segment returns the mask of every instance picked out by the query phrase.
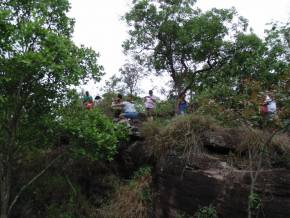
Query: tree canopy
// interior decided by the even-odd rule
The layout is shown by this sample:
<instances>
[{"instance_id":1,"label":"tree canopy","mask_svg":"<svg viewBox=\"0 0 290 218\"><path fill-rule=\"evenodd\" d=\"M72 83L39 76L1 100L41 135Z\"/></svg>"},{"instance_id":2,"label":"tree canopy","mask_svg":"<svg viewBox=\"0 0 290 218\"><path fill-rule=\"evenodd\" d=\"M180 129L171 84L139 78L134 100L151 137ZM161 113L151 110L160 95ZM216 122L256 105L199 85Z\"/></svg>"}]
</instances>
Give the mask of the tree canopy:
<instances>
[{"instance_id":1,"label":"tree canopy","mask_svg":"<svg viewBox=\"0 0 290 218\"><path fill-rule=\"evenodd\" d=\"M235 51L234 43L238 34L244 32L248 24L245 19L237 16L235 9L214 9L204 12L194 6L195 1L189 0L163 1L147 0L135 1L131 10L124 17L130 28L129 32L130 37L123 45L125 51L134 53L139 62L150 69L154 69L158 73L168 72L174 82L175 88L178 93L184 92L192 87L193 83L199 83L210 72L226 63L232 56Z\"/></svg>"},{"instance_id":2,"label":"tree canopy","mask_svg":"<svg viewBox=\"0 0 290 218\"><path fill-rule=\"evenodd\" d=\"M69 0L28 0L24 1L10 0L2 0L0 4L0 101L0 152L1 218L6 218L14 205L14 200L11 204L11 175L13 166L17 160L25 155L25 151L33 145L40 145L44 146L45 142L50 136L47 124L56 119L54 109L65 105L64 99L71 86L75 86L89 79L94 79L98 81L103 73L102 67L96 63L98 55L94 51L83 46L79 47L75 45L71 39L73 31L74 20L68 17L67 13L70 8Z\"/></svg>"}]
</instances>

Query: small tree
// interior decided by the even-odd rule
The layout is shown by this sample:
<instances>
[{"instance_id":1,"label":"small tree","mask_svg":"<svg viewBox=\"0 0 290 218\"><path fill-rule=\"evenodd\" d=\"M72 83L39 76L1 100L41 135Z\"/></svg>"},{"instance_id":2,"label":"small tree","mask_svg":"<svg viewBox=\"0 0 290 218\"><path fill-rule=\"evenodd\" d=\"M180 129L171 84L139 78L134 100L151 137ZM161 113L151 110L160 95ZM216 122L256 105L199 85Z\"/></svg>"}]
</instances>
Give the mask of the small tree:
<instances>
[{"instance_id":1,"label":"small tree","mask_svg":"<svg viewBox=\"0 0 290 218\"><path fill-rule=\"evenodd\" d=\"M102 91L104 91L106 93L124 93L125 89L122 83L122 79L115 74L109 78L110 79L105 81L105 85L102 87Z\"/></svg>"},{"instance_id":2,"label":"small tree","mask_svg":"<svg viewBox=\"0 0 290 218\"><path fill-rule=\"evenodd\" d=\"M138 81L144 77L143 69L137 65L126 63L120 70L121 75L120 77L121 81L125 84L125 87L129 89L129 94L133 95L134 92L138 92Z\"/></svg>"}]
</instances>

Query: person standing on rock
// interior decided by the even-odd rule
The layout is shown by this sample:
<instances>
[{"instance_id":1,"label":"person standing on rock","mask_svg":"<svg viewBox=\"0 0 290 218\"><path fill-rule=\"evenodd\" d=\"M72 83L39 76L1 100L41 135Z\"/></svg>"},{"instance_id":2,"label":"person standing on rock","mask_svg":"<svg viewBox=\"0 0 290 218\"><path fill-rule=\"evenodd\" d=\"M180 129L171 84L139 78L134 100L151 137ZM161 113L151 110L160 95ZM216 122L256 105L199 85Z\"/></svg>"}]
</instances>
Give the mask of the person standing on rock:
<instances>
[{"instance_id":1,"label":"person standing on rock","mask_svg":"<svg viewBox=\"0 0 290 218\"><path fill-rule=\"evenodd\" d=\"M153 91L151 90L149 90L149 95L144 98L146 113L147 119L149 120L153 120L153 116L156 102L156 98L157 97L153 96Z\"/></svg>"},{"instance_id":2,"label":"person standing on rock","mask_svg":"<svg viewBox=\"0 0 290 218\"><path fill-rule=\"evenodd\" d=\"M181 115L185 114L188 106L187 100L186 102L185 97L186 97L185 94L182 94L179 98L177 102L177 107L176 109L177 115Z\"/></svg>"},{"instance_id":3,"label":"person standing on rock","mask_svg":"<svg viewBox=\"0 0 290 218\"><path fill-rule=\"evenodd\" d=\"M274 116L275 117L277 109L276 102L274 99L272 94L270 93L268 93L265 97L265 99L262 105L261 110L262 115L268 120L273 120Z\"/></svg>"},{"instance_id":4,"label":"person standing on rock","mask_svg":"<svg viewBox=\"0 0 290 218\"><path fill-rule=\"evenodd\" d=\"M269 93L265 95L265 99L263 103L260 108L260 112L262 116L261 125L261 127L266 127L270 129L275 130L278 124L278 126L280 125L279 122L277 114L277 106L273 96L272 93Z\"/></svg>"}]
</instances>

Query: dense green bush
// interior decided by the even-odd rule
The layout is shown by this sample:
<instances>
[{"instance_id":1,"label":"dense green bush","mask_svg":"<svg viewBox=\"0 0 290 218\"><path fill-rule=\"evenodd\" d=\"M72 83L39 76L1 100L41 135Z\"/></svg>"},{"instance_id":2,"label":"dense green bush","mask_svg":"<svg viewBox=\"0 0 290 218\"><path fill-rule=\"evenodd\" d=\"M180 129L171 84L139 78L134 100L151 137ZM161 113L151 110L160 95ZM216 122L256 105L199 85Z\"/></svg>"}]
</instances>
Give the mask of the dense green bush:
<instances>
[{"instance_id":1,"label":"dense green bush","mask_svg":"<svg viewBox=\"0 0 290 218\"><path fill-rule=\"evenodd\" d=\"M158 117L170 117L174 115L175 113L175 100L173 99L169 99L169 100L157 102L156 106L155 113Z\"/></svg>"},{"instance_id":2,"label":"dense green bush","mask_svg":"<svg viewBox=\"0 0 290 218\"><path fill-rule=\"evenodd\" d=\"M54 131L58 130L58 137L65 137L69 141L70 149L75 156L76 157L81 157L85 156L93 160L106 159L111 160L117 151L117 143L127 139L128 131L126 127L122 125L113 123L112 119L105 115L98 107L88 110L83 107L78 94L72 92L64 104L56 113L56 127L54 127Z\"/></svg>"},{"instance_id":3,"label":"dense green bush","mask_svg":"<svg viewBox=\"0 0 290 218\"><path fill-rule=\"evenodd\" d=\"M87 156L93 160L102 159L107 159L111 160L117 151L117 145L118 141L126 139L128 133L126 128L122 125L118 124L114 124L111 119L105 116L97 109L89 110L84 109L72 106L63 110L60 119L61 132L62 131L70 137L70 143L73 145L72 150L75 155L79 156Z\"/></svg>"}]
</instances>

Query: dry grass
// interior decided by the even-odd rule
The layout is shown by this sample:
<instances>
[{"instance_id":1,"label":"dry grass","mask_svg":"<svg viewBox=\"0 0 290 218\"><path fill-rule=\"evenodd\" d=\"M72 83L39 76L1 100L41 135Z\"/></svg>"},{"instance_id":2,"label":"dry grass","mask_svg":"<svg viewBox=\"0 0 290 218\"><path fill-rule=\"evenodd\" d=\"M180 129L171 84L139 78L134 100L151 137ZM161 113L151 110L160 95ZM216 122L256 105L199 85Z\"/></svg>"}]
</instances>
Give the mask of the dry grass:
<instances>
[{"instance_id":1,"label":"dry grass","mask_svg":"<svg viewBox=\"0 0 290 218\"><path fill-rule=\"evenodd\" d=\"M283 153L290 154L290 137L285 133L283 134L281 134L274 137L272 142L272 146L279 152Z\"/></svg>"},{"instance_id":2,"label":"dry grass","mask_svg":"<svg viewBox=\"0 0 290 218\"><path fill-rule=\"evenodd\" d=\"M202 154L207 151L204 148L205 142L208 148L208 142L211 141L211 137L222 138L222 140L234 153L238 159L247 161L249 151L257 156L262 152L266 162L269 164L271 161L275 161L279 159L281 155L290 155L290 138L285 134L281 134L275 135L269 144L268 141L273 133L244 126L232 128L226 128L218 125L215 119L207 117L190 114L188 115L175 117L166 125L161 125L155 122L149 122L144 125L142 131L143 136L145 137L147 149L149 153L157 158L165 154L169 151L174 151L187 157L191 154Z\"/></svg>"},{"instance_id":3,"label":"dry grass","mask_svg":"<svg viewBox=\"0 0 290 218\"><path fill-rule=\"evenodd\" d=\"M207 117L201 116L191 115L178 116L171 120L171 122L165 126L159 126L153 122L148 124L143 127L142 133L146 139L146 143L147 147L156 158L170 150L174 150L180 152L187 153L192 152L197 153L202 151L203 147L202 140L202 136L205 131L210 131L218 128L213 119Z\"/></svg>"},{"instance_id":4,"label":"dry grass","mask_svg":"<svg viewBox=\"0 0 290 218\"><path fill-rule=\"evenodd\" d=\"M150 190L151 180L152 180L151 176L151 172L147 172L142 175L137 177L127 184L119 186L120 187L113 196L111 201L106 205L99 209L98 210L98 217L107 218L149 218L148 210L149 212L149 200L151 199L151 194L148 194L148 190ZM149 197L150 199L146 199Z\"/></svg>"},{"instance_id":5,"label":"dry grass","mask_svg":"<svg viewBox=\"0 0 290 218\"><path fill-rule=\"evenodd\" d=\"M265 149L271 152L285 153L290 154L290 137L286 134L284 133L275 135L272 139L272 137L273 133L256 129L250 129L246 127L242 128L240 128L236 131L239 138L242 139L238 144L237 142L237 150L241 152L243 152L249 150L258 150Z\"/></svg>"},{"instance_id":6,"label":"dry grass","mask_svg":"<svg viewBox=\"0 0 290 218\"><path fill-rule=\"evenodd\" d=\"M259 150L263 148L266 144L269 138L270 138L270 134L257 129L252 129L245 127L241 127L237 129L236 133L236 137L237 137L242 140L237 141L236 148L237 151L240 152L244 152L248 150Z\"/></svg>"}]
</instances>

